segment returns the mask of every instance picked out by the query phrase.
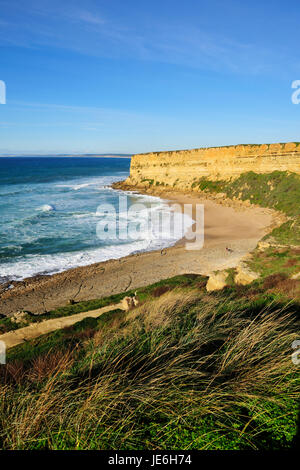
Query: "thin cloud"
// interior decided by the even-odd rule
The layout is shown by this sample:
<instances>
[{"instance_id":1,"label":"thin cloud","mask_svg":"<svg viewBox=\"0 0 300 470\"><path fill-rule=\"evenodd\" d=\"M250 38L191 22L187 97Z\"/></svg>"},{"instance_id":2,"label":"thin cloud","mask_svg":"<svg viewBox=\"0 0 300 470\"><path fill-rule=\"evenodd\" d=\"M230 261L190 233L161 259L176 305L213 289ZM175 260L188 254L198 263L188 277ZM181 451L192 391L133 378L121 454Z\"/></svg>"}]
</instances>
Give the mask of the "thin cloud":
<instances>
[{"instance_id":1,"label":"thin cloud","mask_svg":"<svg viewBox=\"0 0 300 470\"><path fill-rule=\"evenodd\" d=\"M13 106L27 107L34 108L47 109L51 109L61 111L68 111L81 113L84 112L89 112L87 113L93 112L101 114L105 114L106 116L111 115L116 115L125 117L137 117L141 114L125 110L112 109L93 106L70 105L53 103L28 102L24 101L16 100L11 100L10 103Z\"/></svg>"},{"instance_id":2,"label":"thin cloud","mask_svg":"<svg viewBox=\"0 0 300 470\"><path fill-rule=\"evenodd\" d=\"M73 14L72 15L73 18L79 21L91 24L100 25L104 24L105 22L105 20L101 17L89 11L80 10Z\"/></svg>"},{"instance_id":3,"label":"thin cloud","mask_svg":"<svg viewBox=\"0 0 300 470\"><path fill-rule=\"evenodd\" d=\"M160 20L156 20L149 29L145 16L141 16L140 22L132 21L123 22L117 17L112 17L101 12L95 3L88 2L86 8L77 7L76 3L37 2L19 3L19 10L24 18L18 25L3 26L0 32L0 37L4 43L16 44L25 47L52 47L74 51L86 55L119 59L120 58L166 63L195 68L226 71L241 74L247 73L256 74L269 72L280 63L281 54L278 48L274 51L260 47L256 44L235 41L231 38L200 26L169 20L167 24ZM4 10L8 17L3 14L3 21L9 23L9 3ZM11 11L15 13L17 6Z\"/></svg>"}]
</instances>

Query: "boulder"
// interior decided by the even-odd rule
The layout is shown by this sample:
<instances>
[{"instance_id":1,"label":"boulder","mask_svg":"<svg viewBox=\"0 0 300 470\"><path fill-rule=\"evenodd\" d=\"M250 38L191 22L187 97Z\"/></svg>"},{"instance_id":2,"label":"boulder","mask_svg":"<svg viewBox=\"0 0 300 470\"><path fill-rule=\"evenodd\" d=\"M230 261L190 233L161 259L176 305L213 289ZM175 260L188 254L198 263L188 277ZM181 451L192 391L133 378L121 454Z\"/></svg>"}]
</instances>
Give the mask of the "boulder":
<instances>
[{"instance_id":1,"label":"boulder","mask_svg":"<svg viewBox=\"0 0 300 470\"><path fill-rule=\"evenodd\" d=\"M27 317L27 312L25 311L17 311L19 312L15 312L10 318L13 323L19 324L25 321L26 315Z\"/></svg>"},{"instance_id":2,"label":"boulder","mask_svg":"<svg viewBox=\"0 0 300 470\"><path fill-rule=\"evenodd\" d=\"M298 280L299 279L300 281L300 272L299 272L295 274L290 278L293 280Z\"/></svg>"},{"instance_id":3,"label":"boulder","mask_svg":"<svg viewBox=\"0 0 300 470\"><path fill-rule=\"evenodd\" d=\"M227 272L220 271L220 272L210 275L208 281L206 285L206 290L209 292L223 289L226 285L226 280L228 276Z\"/></svg>"},{"instance_id":4,"label":"boulder","mask_svg":"<svg viewBox=\"0 0 300 470\"><path fill-rule=\"evenodd\" d=\"M135 292L135 294L133 298L132 299L133 304L136 308L140 303L139 300L137 296L137 292Z\"/></svg>"},{"instance_id":5,"label":"boulder","mask_svg":"<svg viewBox=\"0 0 300 470\"><path fill-rule=\"evenodd\" d=\"M270 247L271 245L271 244L265 241L262 241L258 243L257 247L259 251L264 251Z\"/></svg>"},{"instance_id":6,"label":"boulder","mask_svg":"<svg viewBox=\"0 0 300 470\"><path fill-rule=\"evenodd\" d=\"M237 272L234 278L235 283L239 285L247 285L251 283L259 277L260 276L256 273L250 270L246 265L242 264L241 264L237 266L236 270Z\"/></svg>"},{"instance_id":7,"label":"boulder","mask_svg":"<svg viewBox=\"0 0 300 470\"><path fill-rule=\"evenodd\" d=\"M134 307L133 298L127 296L123 298L121 302L123 310L128 311Z\"/></svg>"}]
</instances>

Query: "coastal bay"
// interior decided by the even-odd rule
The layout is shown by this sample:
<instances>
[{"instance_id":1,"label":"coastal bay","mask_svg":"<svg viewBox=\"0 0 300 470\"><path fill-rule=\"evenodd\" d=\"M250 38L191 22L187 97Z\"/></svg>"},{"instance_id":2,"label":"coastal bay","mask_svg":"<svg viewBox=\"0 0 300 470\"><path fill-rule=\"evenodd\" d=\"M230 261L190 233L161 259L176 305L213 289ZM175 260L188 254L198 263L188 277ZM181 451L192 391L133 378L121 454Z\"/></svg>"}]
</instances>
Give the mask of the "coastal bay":
<instances>
[{"instance_id":1,"label":"coastal bay","mask_svg":"<svg viewBox=\"0 0 300 470\"><path fill-rule=\"evenodd\" d=\"M165 249L148 252L140 252L121 258L75 268L57 274L37 276L10 283L13 288L8 288L7 284L1 285L0 300L0 312L5 315L9 315L18 310L25 310L37 314L41 314L60 306L66 305L70 299L77 301L94 299L148 285L157 281L181 274L190 273L200 274L208 276L215 271L235 267L246 254L255 249L259 240L275 226L275 211L258 207L232 206L221 204L215 201L196 194L160 190L151 190L151 194L159 195L172 204L176 202L180 204L203 204L205 216L204 237L204 247L199 250L187 250L185 246L186 239L179 240L176 245ZM229 246L230 252L226 251Z\"/></svg>"}]
</instances>

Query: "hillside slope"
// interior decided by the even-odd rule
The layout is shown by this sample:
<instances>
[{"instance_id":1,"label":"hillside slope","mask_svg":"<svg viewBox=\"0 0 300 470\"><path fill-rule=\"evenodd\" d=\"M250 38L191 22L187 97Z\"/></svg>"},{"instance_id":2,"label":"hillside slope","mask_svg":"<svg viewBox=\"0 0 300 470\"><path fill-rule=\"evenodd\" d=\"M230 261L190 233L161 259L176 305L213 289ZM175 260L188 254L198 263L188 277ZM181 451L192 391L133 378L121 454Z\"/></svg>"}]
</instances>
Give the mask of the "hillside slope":
<instances>
[{"instance_id":1,"label":"hillside slope","mask_svg":"<svg viewBox=\"0 0 300 470\"><path fill-rule=\"evenodd\" d=\"M2 449L169 449L210 449L286 449L296 447L299 386L298 367L291 362L291 344L298 336L299 305L275 300L271 292L264 295L247 287L241 292L230 288L219 293L206 294L205 281L201 276L183 276L167 280L138 293L141 305L126 313L119 310L108 312L98 318L87 318L73 326L42 337L9 350L7 366L0 368L0 440Z\"/></svg>"}]
</instances>

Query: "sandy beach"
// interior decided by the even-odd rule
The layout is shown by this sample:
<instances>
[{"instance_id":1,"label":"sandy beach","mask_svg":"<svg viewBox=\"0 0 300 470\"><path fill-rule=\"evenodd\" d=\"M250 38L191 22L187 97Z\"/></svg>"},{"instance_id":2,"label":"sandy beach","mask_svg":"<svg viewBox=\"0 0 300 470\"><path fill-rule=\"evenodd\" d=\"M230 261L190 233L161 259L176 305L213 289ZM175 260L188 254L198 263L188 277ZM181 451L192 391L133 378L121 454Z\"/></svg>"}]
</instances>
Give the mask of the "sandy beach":
<instances>
[{"instance_id":1,"label":"sandy beach","mask_svg":"<svg viewBox=\"0 0 300 470\"><path fill-rule=\"evenodd\" d=\"M154 190L146 192L160 196L171 203L188 204L204 204L205 223L204 228L204 247L199 250L186 250L185 246L186 240L182 239L174 246L163 250L133 254L126 257L77 268L49 276L37 276L20 281L6 284L0 287L0 313L6 316L19 310L24 310L39 314L64 305L71 299L78 301L95 299L144 286L172 276L188 273L208 275L215 271L236 266L244 256L255 248L258 242L276 223L276 213L272 210L255 207L246 207L238 204L234 207L201 197L194 193L190 194ZM226 247L230 248L230 252L226 251Z\"/></svg>"}]
</instances>

